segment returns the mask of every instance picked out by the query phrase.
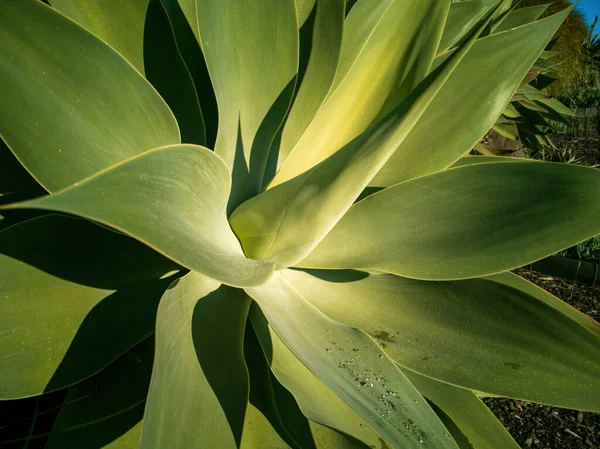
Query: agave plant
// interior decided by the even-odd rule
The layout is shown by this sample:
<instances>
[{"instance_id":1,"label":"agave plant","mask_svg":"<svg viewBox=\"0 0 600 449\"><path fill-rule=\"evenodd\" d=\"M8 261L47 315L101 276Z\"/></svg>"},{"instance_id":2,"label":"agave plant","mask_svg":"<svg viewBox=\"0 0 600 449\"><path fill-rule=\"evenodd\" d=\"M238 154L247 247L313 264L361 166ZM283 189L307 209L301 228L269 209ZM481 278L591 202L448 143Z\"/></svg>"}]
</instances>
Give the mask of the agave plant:
<instances>
[{"instance_id":1,"label":"agave plant","mask_svg":"<svg viewBox=\"0 0 600 449\"><path fill-rule=\"evenodd\" d=\"M51 432L37 433L34 421L15 443L48 437L47 448L295 448L518 448L515 442L479 399L483 396L503 396L583 410L600 411L600 325L510 271L600 233L600 172L589 167L489 157L463 157L494 123L569 11L496 32L489 27L511 4L505 1L358 0L347 13L344 0L163 0L107 1L93 0L1 0L0 5L0 134L11 153L23 168L4 185L0 255L0 394L6 409L27 398L69 389Z\"/></svg>"}]
</instances>

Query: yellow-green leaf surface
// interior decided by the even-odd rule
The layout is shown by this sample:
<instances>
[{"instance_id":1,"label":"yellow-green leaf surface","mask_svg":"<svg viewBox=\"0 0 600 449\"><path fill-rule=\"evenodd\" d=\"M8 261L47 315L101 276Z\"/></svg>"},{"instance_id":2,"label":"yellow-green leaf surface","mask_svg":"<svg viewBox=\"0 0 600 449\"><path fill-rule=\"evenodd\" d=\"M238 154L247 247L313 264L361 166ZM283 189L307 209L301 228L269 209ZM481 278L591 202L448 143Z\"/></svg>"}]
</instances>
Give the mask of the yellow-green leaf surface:
<instances>
[{"instance_id":1,"label":"yellow-green leaf surface","mask_svg":"<svg viewBox=\"0 0 600 449\"><path fill-rule=\"evenodd\" d=\"M355 204L305 260L298 265L309 268L340 268L372 269L418 279L441 280L462 279L494 274L531 263L600 233L600 171L593 168L565 164L527 161L468 165L401 183L374 194Z\"/></svg>"},{"instance_id":2,"label":"yellow-green leaf surface","mask_svg":"<svg viewBox=\"0 0 600 449\"><path fill-rule=\"evenodd\" d=\"M305 258L345 213L373 177L393 154L397 147L410 132L428 106L473 44L478 35L489 22L489 17L461 48L433 73L428 76L411 95L390 113L351 142L311 169L248 200L235 210L230 218L230 222L247 255L258 260L273 260L279 269L292 266Z\"/></svg>"},{"instance_id":3,"label":"yellow-green leaf surface","mask_svg":"<svg viewBox=\"0 0 600 449\"><path fill-rule=\"evenodd\" d=\"M526 74L566 16L569 9L548 18L511 30L480 39L476 42L429 106L420 120L372 182L372 186L384 187L446 168L472 148L493 125L511 98ZM448 53L437 58L436 66L447 57Z\"/></svg>"},{"instance_id":4,"label":"yellow-green leaf surface","mask_svg":"<svg viewBox=\"0 0 600 449\"><path fill-rule=\"evenodd\" d=\"M240 286L259 285L267 280L273 269L273 264L246 259L238 242L227 222L226 207L230 186L230 173L222 160L211 151L203 147L191 145L175 145L152 150L108 169L56 194L8 206L15 208L29 208L53 210L74 214L100 222L132 236L184 266L231 285Z\"/></svg>"},{"instance_id":5,"label":"yellow-green leaf surface","mask_svg":"<svg viewBox=\"0 0 600 449\"><path fill-rule=\"evenodd\" d=\"M286 159L295 144L308 126L327 95L335 76L341 49L344 20L345 0L316 0L316 9L313 27L308 64L302 78L300 86L284 126L278 156L278 166Z\"/></svg>"},{"instance_id":6,"label":"yellow-green leaf surface","mask_svg":"<svg viewBox=\"0 0 600 449\"><path fill-rule=\"evenodd\" d=\"M57 419L53 426L46 448L51 449L96 449L100 447L104 449L133 449L139 447L144 409L152 370L154 342L151 337L129 351L97 375L71 387L68 392Z\"/></svg>"},{"instance_id":7,"label":"yellow-green leaf surface","mask_svg":"<svg viewBox=\"0 0 600 449\"><path fill-rule=\"evenodd\" d=\"M282 274L304 298L332 319L365 331L383 346L388 355L401 365L428 376L456 385L492 394L571 408L596 411L600 409L600 336L589 329L593 325L590 319L582 324L562 310L558 299L542 299L529 293L489 279L442 282L421 281L389 275L381 275L352 271L326 271L306 272L287 270Z\"/></svg>"},{"instance_id":8,"label":"yellow-green leaf surface","mask_svg":"<svg viewBox=\"0 0 600 449\"><path fill-rule=\"evenodd\" d=\"M532 159L520 158L515 157L499 156L478 155L476 156L469 156L463 157L457 160L450 168L454 168L461 167L466 165L470 165L486 163L507 162L515 162L520 163L530 161L534 162Z\"/></svg>"},{"instance_id":9,"label":"yellow-green leaf surface","mask_svg":"<svg viewBox=\"0 0 600 449\"><path fill-rule=\"evenodd\" d=\"M546 4L544 5L539 5L521 8L509 12L499 24L494 29L494 33L500 32L521 26L537 20L546 10L550 4Z\"/></svg>"},{"instance_id":10,"label":"yellow-green leaf surface","mask_svg":"<svg viewBox=\"0 0 600 449\"><path fill-rule=\"evenodd\" d=\"M361 0L353 7L345 21L343 38L339 65L330 93L310 124L298 141L270 185L275 186L309 169L325 159L364 131L378 115L392 91L396 92L396 102L402 100L425 76L428 72L439 41L449 6L447 2L435 0Z\"/></svg>"},{"instance_id":11,"label":"yellow-green leaf surface","mask_svg":"<svg viewBox=\"0 0 600 449\"><path fill-rule=\"evenodd\" d=\"M170 281L157 278L177 267L138 242L86 221L57 215L49 215L17 224L0 232L0 301L2 309L0 316L0 398L8 399L32 396L66 387L97 372L153 332L158 301Z\"/></svg>"},{"instance_id":12,"label":"yellow-green leaf surface","mask_svg":"<svg viewBox=\"0 0 600 449\"><path fill-rule=\"evenodd\" d=\"M519 89L518 94L523 95L530 100L535 101L542 103L542 107L550 107L550 108L564 116L576 116L576 113L563 104L555 98L551 98L548 94L539 90L528 84L524 86Z\"/></svg>"},{"instance_id":13,"label":"yellow-green leaf surface","mask_svg":"<svg viewBox=\"0 0 600 449\"><path fill-rule=\"evenodd\" d=\"M143 51L146 14L150 0L130 0L126 1L116 0L51 0L50 5L76 22L103 40L117 51L142 73L144 73L144 62Z\"/></svg>"},{"instance_id":14,"label":"yellow-green leaf surface","mask_svg":"<svg viewBox=\"0 0 600 449\"><path fill-rule=\"evenodd\" d=\"M298 27L300 27L306 22L314 8L316 3L320 0L295 0L296 8L297 13Z\"/></svg>"},{"instance_id":15,"label":"yellow-green leaf surface","mask_svg":"<svg viewBox=\"0 0 600 449\"><path fill-rule=\"evenodd\" d=\"M451 2L448 16L438 48L438 53L442 53L452 47L474 27L500 0L472 0L470 1Z\"/></svg>"},{"instance_id":16,"label":"yellow-green leaf surface","mask_svg":"<svg viewBox=\"0 0 600 449\"><path fill-rule=\"evenodd\" d=\"M0 109L0 135L31 174L49 191L57 191L137 154L159 146L180 143L179 130L174 117L167 105L147 81L123 58L105 43L50 7L35 0L5 0L0 3L0 84L3 92L2 105Z\"/></svg>"},{"instance_id":17,"label":"yellow-green leaf surface","mask_svg":"<svg viewBox=\"0 0 600 449\"><path fill-rule=\"evenodd\" d=\"M323 314L313 306L279 273L275 273L268 283L260 287L247 289L248 294L257 302L275 332L297 357L330 388L355 410L391 447L399 449L420 448L453 448L457 447L440 421L418 392L371 338L357 329L340 324Z\"/></svg>"},{"instance_id":18,"label":"yellow-green leaf surface","mask_svg":"<svg viewBox=\"0 0 600 449\"><path fill-rule=\"evenodd\" d=\"M407 369L403 369L404 373L420 392L424 396L438 407L448 416L467 438L470 444L469 449L520 449L520 447L486 405L471 391L446 384L418 374Z\"/></svg>"},{"instance_id":19,"label":"yellow-green leaf surface","mask_svg":"<svg viewBox=\"0 0 600 449\"><path fill-rule=\"evenodd\" d=\"M184 143L206 144L204 123L193 80L178 49L170 21L160 0L135 0L131 1L111 0L52 0L51 5L106 42L132 63L158 91L172 109L181 129L181 136Z\"/></svg>"},{"instance_id":20,"label":"yellow-green leaf surface","mask_svg":"<svg viewBox=\"0 0 600 449\"><path fill-rule=\"evenodd\" d=\"M294 447L287 444L275 430L263 413L251 404L248 404L244 426L244 430L240 446L240 449L258 449L262 448L277 449L294 449Z\"/></svg>"},{"instance_id":21,"label":"yellow-green leaf surface","mask_svg":"<svg viewBox=\"0 0 600 449\"><path fill-rule=\"evenodd\" d=\"M198 273L192 272L174 283L165 294L160 304L157 317L155 357L150 389L144 420L141 449L185 449L197 447L235 449L240 441L248 397L248 375L243 356L243 338L250 300L242 291L225 287Z\"/></svg>"},{"instance_id":22,"label":"yellow-green leaf surface","mask_svg":"<svg viewBox=\"0 0 600 449\"><path fill-rule=\"evenodd\" d=\"M253 195L259 191L270 145L285 116L292 91L286 88L293 82L298 68L298 35L295 0L261 1L230 0L224 9L222 0L204 0L196 2L196 16L201 44L215 92L219 111L219 125L215 147L215 152L222 157L231 169L237 164L236 170L242 174L251 171ZM239 184L234 186L234 196L249 187ZM272 107L278 110L266 117ZM235 176L234 183L242 177Z\"/></svg>"},{"instance_id":23,"label":"yellow-green leaf surface","mask_svg":"<svg viewBox=\"0 0 600 449\"><path fill-rule=\"evenodd\" d=\"M312 421L331 429L335 429L344 434L363 442L369 446L377 445L378 436L357 413L316 376L295 356L274 331L258 308L253 306L250 314L253 326L259 339L264 354L277 381L292 394L303 414ZM332 345L330 349L334 351L342 351ZM283 400L278 396L277 405ZM323 436L323 440L328 440L328 436ZM286 416L282 414L282 420Z\"/></svg>"},{"instance_id":24,"label":"yellow-green leaf surface","mask_svg":"<svg viewBox=\"0 0 600 449\"><path fill-rule=\"evenodd\" d=\"M500 273L500 274L489 276L488 279L511 287L524 292L534 297L540 301L555 309L562 314L570 318L600 338L600 325L588 315L583 313L551 294L545 290L513 273Z\"/></svg>"}]
</instances>

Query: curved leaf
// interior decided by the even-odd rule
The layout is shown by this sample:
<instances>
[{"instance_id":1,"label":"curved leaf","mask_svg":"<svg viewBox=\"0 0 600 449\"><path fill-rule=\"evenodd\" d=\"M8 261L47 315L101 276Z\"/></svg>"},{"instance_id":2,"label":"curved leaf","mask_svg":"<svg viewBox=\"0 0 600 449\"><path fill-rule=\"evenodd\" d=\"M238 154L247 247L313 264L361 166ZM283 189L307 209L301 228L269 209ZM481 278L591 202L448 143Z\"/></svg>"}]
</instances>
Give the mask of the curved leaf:
<instances>
[{"instance_id":1,"label":"curved leaf","mask_svg":"<svg viewBox=\"0 0 600 449\"><path fill-rule=\"evenodd\" d=\"M469 1L460 1L451 3L448 15L440 42L438 48L438 53L442 53L452 47L472 29L497 4L500 0L473 0Z\"/></svg>"},{"instance_id":2,"label":"curved leaf","mask_svg":"<svg viewBox=\"0 0 600 449\"><path fill-rule=\"evenodd\" d=\"M254 328L267 361L276 380L292 394L300 409L307 418L327 428L334 429L344 434L363 442L369 446L377 445L378 436L358 414L306 367L286 346L273 330L258 307L252 307L250 314ZM278 406L282 404L284 394L278 391L274 382L273 385ZM321 437L326 441L330 438L325 435ZM281 414L283 420L286 414Z\"/></svg>"},{"instance_id":3,"label":"curved leaf","mask_svg":"<svg viewBox=\"0 0 600 449\"><path fill-rule=\"evenodd\" d=\"M448 9L448 3L435 0L360 0L351 10L344 24L344 33L338 69L332 86L327 98L295 145L292 151L269 186L275 186L308 170L341 148L365 130L377 116L393 91L395 104L404 98L427 75L435 53Z\"/></svg>"},{"instance_id":4,"label":"curved leaf","mask_svg":"<svg viewBox=\"0 0 600 449\"><path fill-rule=\"evenodd\" d=\"M106 42L132 63L154 86L172 109L181 129L183 142L205 145L206 141L203 118L193 81L178 49L170 22L160 0L135 0L126 2L110 0L51 0L52 6L63 13Z\"/></svg>"},{"instance_id":5,"label":"curved leaf","mask_svg":"<svg viewBox=\"0 0 600 449\"><path fill-rule=\"evenodd\" d=\"M262 412L251 404L247 406L246 416L240 449L258 449L266 447L270 449L291 449L294 447L287 444L275 430L269 421Z\"/></svg>"},{"instance_id":6,"label":"curved leaf","mask_svg":"<svg viewBox=\"0 0 600 449\"><path fill-rule=\"evenodd\" d=\"M376 193L355 204L308 257L297 265L309 268L340 268L372 269L418 279L447 280L485 276L522 266L566 248L600 233L600 171L591 168L565 164L527 161L469 165L404 182Z\"/></svg>"},{"instance_id":7,"label":"curved leaf","mask_svg":"<svg viewBox=\"0 0 600 449\"><path fill-rule=\"evenodd\" d=\"M258 193L261 187L266 161L271 143L287 112L292 91L288 87L292 82L292 87L298 67L298 36L295 1L291 0L279 0L275 2L250 2L243 0L229 0L225 9L221 0L196 1L196 17L200 40L215 92L219 111L219 127L214 151L224 159L228 166L238 172L234 179L233 197L236 198ZM276 112L268 115L273 107ZM245 173L250 179L243 179Z\"/></svg>"},{"instance_id":8,"label":"curved leaf","mask_svg":"<svg viewBox=\"0 0 600 449\"><path fill-rule=\"evenodd\" d=\"M428 107L421 118L387 163L371 182L370 186L385 187L413 178L441 170L449 166L471 149L492 126L500 115L530 68L569 12L569 8L548 18L505 32L479 39L470 50ZM448 52L434 60L435 67L452 53Z\"/></svg>"},{"instance_id":9,"label":"curved leaf","mask_svg":"<svg viewBox=\"0 0 600 449\"><path fill-rule=\"evenodd\" d=\"M134 66L139 72L144 73L144 59L143 55L144 33L146 14L150 0L130 0L126 2L115 0L49 0L52 7L64 14L104 41L116 50Z\"/></svg>"},{"instance_id":10,"label":"curved leaf","mask_svg":"<svg viewBox=\"0 0 600 449\"><path fill-rule=\"evenodd\" d=\"M524 158L501 156L476 155L478 156L469 156L463 157L457 160L450 168L455 168L464 166L484 163L511 162L522 162L533 161L533 160Z\"/></svg>"},{"instance_id":11,"label":"curved leaf","mask_svg":"<svg viewBox=\"0 0 600 449\"><path fill-rule=\"evenodd\" d=\"M228 226L226 215L226 206L230 185L230 175L224 162L211 151L199 146L187 145L179 145L154 149L95 175L57 194L7 206L13 208L31 208L53 210L79 215L103 223L132 236L184 266L226 283L237 286L259 285L267 280L273 269L273 264L266 262L258 262L246 259L235 236Z\"/></svg>"},{"instance_id":12,"label":"curved leaf","mask_svg":"<svg viewBox=\"0 0 600 449\"><path fill-rule=\"evenodd\" d=\"M348 271L306 273L288 270L283 275L298 292L321 311L335 320L363 330L373 336L396 362L424 375L459 386L496 395L584 410L599 410L600 404L600 335L589 330L595 323L588 319L582 324L560 310L568 306L550 305L551 301L530 295L528 291L518 290L490 279L477 279L447 282L427 282L386 275L379 275Z\"/></svg>"},{"instance_id":13,"label":"curved leaf","mask_svg":"<svg viewBox=\"0 0 600 449\"><path fill-rule=\"evenodd\" d=\"M248 375L243 356L243 336L250 301L243 291L230 289L198 273L192 272L174 283L162 298L157 315L156 342L154 368L144 418L141 449L165 448L186 449L193 447L236 448L240 441L248 397Z\"/></svg>"},{"instance_id":14,"label":"curved leaf","mask_svg":"<svg viewBox=\"0 0 600 449\"><path fill-rule=\"evenodd\" d=\"M295 265L306 257L350 207L373 177L393 154L396 149L422 116L427 107L473 44L479 34L489 22L490 17L448 61L427 77L412 94L389 114L347 145L311 169L248 200L235 210L230 218L230 222L246 253L251 257L261 260L273 260L279 269Z\"/></svg>"},{"instance_id":15,"label":"curved leaf","mask_svg":"<svg viewBox=\"0 0 600 449\"><path fill-rule=\"evenodd\" d=\"M520 447L485 404L471 391L446 384L418 374L407 369L402 369L404 373L423 396L440 408L454 423L467 438L472 449L520 449Z\"/></svg>"},{"instance_id":16,"label":"curved leaf","mask_svg":"<svg viewBox=\"0 0 600 449\"><path fill-rule=\"evenodd\" d=\"M280 273L275 273L268 283L260 287L247 289L248 294L258 303L276 333L301 361L330 388L346 402L394 448L457 448L445 428L413 386L372 340L359 330L342 325L319 312L288 283Z\"/></svg>"},{"instance_id":17,"label":"curved leaf","mask_svg":"<svg viewBox=\"0 0 600 449\"><path fill-rule=\"evenodd\" d=\"M52 429L46 448L51 449L96 449L100 447L107 449L131 449L138 446L141 433L143 412L151 376L154 342L151 337L133 348L97 375L71 387L60 410L59 415Z\"/></svg>"},{"instance_id":18,"label":"curved leaf","mask_svg":"<svg viewBox=\"0 0 600 449\"><path fill-rule=\"evenodd\" d=\"M508 13L498 24L494 29L494 33L497 33L514 28L533 22L539 18L548 8L549 4L538 5L516 9Z\"/></svg>"},{"instance_id":19,"label":"curved leaf","mask_svg":"<svg viewBox=\"0 0 600 449\"><path fill-rule=\"evenodd\" d=\"M0 322L2 341L0 359L0 398L5 399L26 397L66 387L96 373L154 331L154 323L159 299L170 281L157 278L177 267L138 242L83 220L55 215L49 215L12 226L0 233L0 277L2 312Z\"/></svg>"},{"instance_id":20,"label":"curved leaf","mask_svg":"<svg viewBox=\"0 0 600 449\"><path fill-rule=\"evenodd\" d=\"M298 140L309 125L316 112L325 100L335 76L342 43L342 34L344 23L345 0L317 0L308 64L301 81L299 89L284 125L278 155L278 168L283 163Z\"/></svg>"},{"instance_id":21,"label":"curved leaf","mask_svg":"<svg viewBox=\"0 0 600 449\"><path fill-rule=\"evenodd\" d=\"M0 83L3 87L3 98L0 110L0 134L10 148L27 169L48 191L53 192L71 185L99 171L152 148L180 142L178 126L169 108L148 82L124 59L102 41L45 4L35 0L7 0L0 3Z\"/></svg>"},{"instance_id":22,"label":"curved leaf","mask_svg":"<svg viewBox=\"0 0 600 449\"><path fill-rule=\"evenodd\" d=\"M306 22L314 8L316 3L320 0L295 0L297 14L298 26L299 28Z\"/></svg>"}]
</instances>

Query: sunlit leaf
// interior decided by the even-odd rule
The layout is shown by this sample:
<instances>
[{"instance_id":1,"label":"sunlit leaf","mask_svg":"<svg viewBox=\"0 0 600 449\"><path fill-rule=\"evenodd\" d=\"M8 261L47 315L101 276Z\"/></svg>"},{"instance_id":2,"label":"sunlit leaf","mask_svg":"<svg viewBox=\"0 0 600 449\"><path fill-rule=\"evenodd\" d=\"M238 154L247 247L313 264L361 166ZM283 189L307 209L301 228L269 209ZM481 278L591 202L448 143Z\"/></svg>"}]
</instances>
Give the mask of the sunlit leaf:
<instances>
[{"instance_id":1,"label":"sunlit leaf","mask_svg":"<svg viewBox=\"0 0 600 449\"><path fill-rule=\"evenodd\" d=\"M240 441L248 397L248 376L243 357L243 336L250 301L243 291L221 286L216 282L200 274L191 272L171 286L161 301L157 316L156 343L154 367L144 420L141 449L162 449L168 447L174 449L186 449L193 447L237 448Z\"/></svg>"},{"instance_id":2,"label":"sunlit leaf","mask_svg":"<svg viewBox=\"0 0 600 449\"><path fill-rule=\"evenodd\" d=\"M445 428L432 410L396 366L366 334L357 329L340 324L324 315L294 289L290 283L279 273L275 273L268 283L260 287L247 289L248 294L257 302L275 332L297 357L330 388L346 402L383 438L394 448L457 448Z\"/></svg>"},{"instance_id":3,"label":"sunlit leaf","mask_svg":"<svg viewBox=\"0 0 600 449\"><path fill-rule=\"evenodd\" d=\"M68 386L97 372L153 332L158 301L170 281L157 278L178 267L136 241L86 221L57 215L49 215L12 226L0 233L0 277L2 312L0 319L2 342L0 354L0 398L7 399L36 395Z\"/></svg>"},{"instance_id":4,"label":"sunlit leaf","mask_svg":"<svg viewBox=\"0 0 600 449\"><path fill-rule=\"evenodd\" d=\"M470 165L407 181L378 192L355 204L308 257L298 265L309 268L340 268L373 269L419 279L448 280L483 276L522 266L566 248L600 233L600 189L591 187L600 185L600 172L596 169L568 164L526 161Z\"/></svg>"},{"instance_id":5,"label":"sunlit leaf","mask_svg":"<svg viewBox=\"0 0 600 449\"><path fill-rule=\"evenodd\" d=\"M566 313L564 309L570 307L546 293L550 298L541 298L542 292L533 297L529 291L513 288L518 285L507 273L500 278L506 285L496 282L495 278L445 282L431 282L408 279L390 275L369 274L355 271L320 271L305 273L286 269L283 275L304 298L332 319L363 330L371 335L396 362L422 374L456 385L497 395L585 410L599 410L600 399L600 338L599 332L591 333L589 328L599 325L576 311Z\"/></svg>"},{"instance_id":6,"label":"sunlit leaf","mask_svg":"<svg viewBox=\"0 0 600 449\"><path fill-rule=\"evenodd\" d=\"M412 178L441 170L451 165L474 146L494 124L534 62L558 27L569 13L568 9L548 18L505 32L480 39L476 42L429 106L419 121L384 167L371 182L371 186L386 187ZM450 52L435 58L434 67L449 56Z\"/></svg>"},{"instance_id":7,"label":"sunlit leaf","mask_svg":"<svg viewBox=\"0 0 600 449\"><path fill-rule=\"evenodd\" d=\"M132 236L184 266L195 270L231 285L244 286L261 284L268 279L273 268L272 264L246 259L235 236L229 227L226 217L226 207L230 184L230 174L222 160L211 151L199 146L187 145L175 145L152 150L89 178L57 194L8 206L14 208L31 208L53 210L74 214L100 222Z\"/></svg>"},{"instance_id":8,"label":"sunlit leaf","mask_svg":"<svg viewBox=\"0 0 600 449\"><path fill-rule=\"evenodd\" d=\"M152 148L180 142L179 130L173 115L163 100L146 80L128 62L102 41L48 6L36 0L8 0L0 2L0 83L3 87L2 107L0 111L0 135L21 162L46 189L53 192L71 185L99 171Z\"/></svg>"},{"instance_id":9,"label":"sunlit leaf","mask_svg":"<svg viewBox=\"0 0 600 449\"><path fill-rule=\"evenodd\" d=\"M392 92L394 98L389 100L397 105L427 74L434 56L448 8L448 3L435 0L412 0L408 1L390 0L361 0L353 7L344 24L344 33L338 69L330 92L327 98L277 174L270 185L275 186L309 169L325 159L361 133L376 118Z\"/></svg>"}]
</instances>

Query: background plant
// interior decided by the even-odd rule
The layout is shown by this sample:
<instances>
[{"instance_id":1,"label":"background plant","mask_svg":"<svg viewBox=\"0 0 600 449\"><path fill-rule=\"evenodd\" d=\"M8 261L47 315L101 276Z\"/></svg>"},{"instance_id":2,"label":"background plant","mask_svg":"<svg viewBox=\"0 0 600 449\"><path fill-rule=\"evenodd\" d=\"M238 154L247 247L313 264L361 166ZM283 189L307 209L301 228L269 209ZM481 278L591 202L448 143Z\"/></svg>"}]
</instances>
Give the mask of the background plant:
<instances>
[{"instance_id":1,"label":"background plant","mask_svg":"<svg viewBox=\"0 0 600 449\"><path fill-rule=\"evenodd\" d=\"M554 297L508 271L600 233L600 174L590 167L489 157L463 157L495 122L569 11L500 31L491 27L512 6L507 1L360 0L351 7L338 0L256 2L207 0L103 2L52 0L52 8L34 0L5 0L0 3L0 135L24 172L5 178L0 239L1 330L0 393L5 408L17 408L25 399L68 389L50 432L36 431L36 421L49 410L35 406L33 419L16 422L26 433L4 442L29 444L47 437L47 448L168 448L516 448L516 444L478 397L503 396L596 412L600 403L600 326Z\"/></svg>"}]
</instances>

